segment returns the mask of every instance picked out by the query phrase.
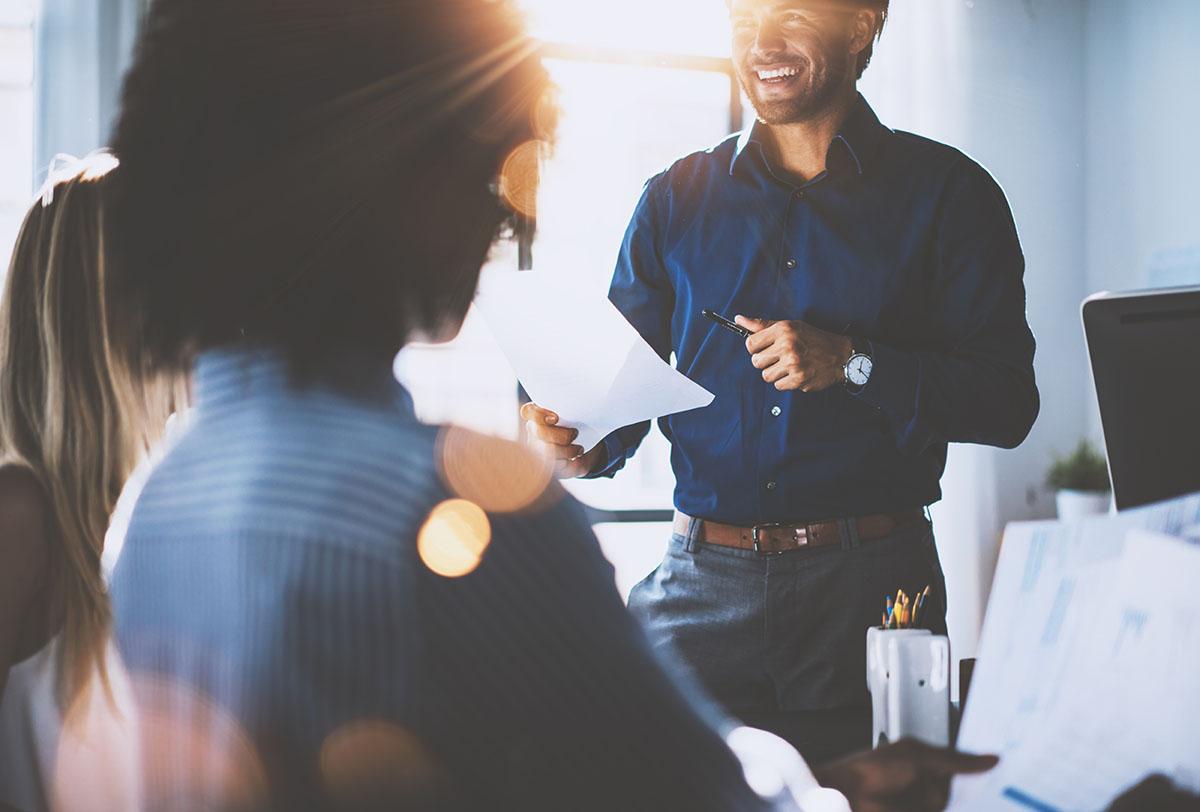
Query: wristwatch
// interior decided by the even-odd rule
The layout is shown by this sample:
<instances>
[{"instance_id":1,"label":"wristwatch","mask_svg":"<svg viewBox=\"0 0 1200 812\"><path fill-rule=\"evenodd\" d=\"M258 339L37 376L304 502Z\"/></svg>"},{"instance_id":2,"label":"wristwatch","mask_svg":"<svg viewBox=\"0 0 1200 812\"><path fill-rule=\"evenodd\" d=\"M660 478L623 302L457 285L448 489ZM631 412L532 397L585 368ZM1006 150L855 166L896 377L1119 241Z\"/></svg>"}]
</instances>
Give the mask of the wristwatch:
<instances>
[{"instance_id":1,"label":"wristwatch","mask_svg":"<svg viewBox=\"0 0 1200 812\"><path fill-rule=\"evenodd\" d=\"M871 348L869 342L864 339L852 338L852 352L844 367L844 386L853 393L858 393L868 384L873 368L873 360L870 354Z\"/></svg>"}]
</instances>

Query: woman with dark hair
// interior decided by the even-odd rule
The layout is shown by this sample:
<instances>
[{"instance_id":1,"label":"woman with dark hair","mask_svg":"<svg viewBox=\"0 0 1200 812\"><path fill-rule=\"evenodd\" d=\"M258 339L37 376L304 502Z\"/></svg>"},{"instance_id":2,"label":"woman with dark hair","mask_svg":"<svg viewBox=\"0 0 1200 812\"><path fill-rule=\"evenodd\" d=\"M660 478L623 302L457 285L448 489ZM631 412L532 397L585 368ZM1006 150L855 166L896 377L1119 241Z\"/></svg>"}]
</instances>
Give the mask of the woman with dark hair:
<instances>
[{"instance_id":1,"label":"woman with dark hair","mask_svg":"<svg viewBox=\"0 0 1200 812\"><path fill-rule=\"evenodd\" d=\"M392 373L392 358L407 341L449 339L462 323L490 247L515 212L531 214L537 161L554 136L547 75L509 0L155 0L128 77L114 145L123 163L113 211L126 340L145 350L149 371L194 372L192 422L143 489L112 586L118 639L136 685L146 761L144 797L151 808L467 808L489 810L747 810L769 805L746 781L789 808L804 793L808 809L846 809L841 794L820 789L795 751L718 717L698 694L690 700L669 676L626 611L581 509L554 481L550 465L513 445L452 428L421 425ZM944 784L956 756L912 747L830 774L874 781L872 791L907 790L932 773ZM729 746L761 754L746 775Z\"/></svg>"},{"instance_id":2,"label":"woman with dark hair","mask_svg":"<svg viewBox=\"0 0 1200 812\"><path fill-rule=\"evenodd\" d=\"M135 684L147 756L144 798L150 808L178 808L189 800L218 807L294 809L333 807L527 809L755 809L764 806L716 730L684 699L621 604L612 576L578 506L559 489L548 466L515 445L420 423L392 373L392 359L405 342L452 338L465 316L490 247L517 210L528 213L538 155L553 137L548 75L506 0L157 0L151 7L127 83L113 145L123 164L112 213L121 274L115 281L130 342L145 349L150 371L194 372L193 422L148 481L135 510L112 587L118 639Z\"/></svg>"}]
</instances>

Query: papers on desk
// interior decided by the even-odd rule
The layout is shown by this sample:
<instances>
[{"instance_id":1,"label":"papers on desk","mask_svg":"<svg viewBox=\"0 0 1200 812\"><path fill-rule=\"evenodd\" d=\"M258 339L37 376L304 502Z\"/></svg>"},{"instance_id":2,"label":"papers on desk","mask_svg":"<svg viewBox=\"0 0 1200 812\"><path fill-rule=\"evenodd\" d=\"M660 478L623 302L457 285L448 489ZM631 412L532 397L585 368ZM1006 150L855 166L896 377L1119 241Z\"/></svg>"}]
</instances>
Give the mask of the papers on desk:
<instances>
[{"instance_id":1,"label":"papers on desk","mask_svg":"<svg viewBox=\"0 0 1200 812\"><path fill-rule=\"evenodd\" d=\"M1028 809L1043 812L1104 809L1119 792L1151 772L1171 774L1177 782L1200 792L1200 750L1194 738L1200 727L1200 700L1192 687L1200 671L1200 619L1194 597L1200 584L1200 547L1171 537L1188 533L1200 519L1200 495L1109 517L1095 517L1077 522L1014 523L1006 531L979 650L979 657L958 743L962 750L1001 754L1001 765L988 774L957 779L950 809L979 811Z\"/></svg>"},{"instance_id":2,"label":"papers on desk","mask_svg":"<svg viewBox=\"0 0 1200 812\"><path fill-rule=\"evenodd\" d=\"M665 363L606 297L580 295L579 290L543 273L533 272L492 271L484 275L475 304L527 392L536 403L559 414L562 426L579 429L578 444L589 451L615 429L648 420L709 405L715 396Z\"/></svg>"}]
</instances>

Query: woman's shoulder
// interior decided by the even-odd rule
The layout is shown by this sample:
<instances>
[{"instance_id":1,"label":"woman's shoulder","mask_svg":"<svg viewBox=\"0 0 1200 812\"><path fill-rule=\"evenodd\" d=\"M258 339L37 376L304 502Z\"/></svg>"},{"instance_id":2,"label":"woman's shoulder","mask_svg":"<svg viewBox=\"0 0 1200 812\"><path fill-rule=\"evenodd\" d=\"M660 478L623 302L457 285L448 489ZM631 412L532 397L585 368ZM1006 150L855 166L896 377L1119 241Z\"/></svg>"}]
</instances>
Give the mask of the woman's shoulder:
<instances>
[{"instance_id":1,"label":"woman's shoulder","mask_svg":"<svg viewBox=\"0 0 1200 812\"><path fill-rule=\"evenodd\" d=\"M57 622L58 615L51 610L52 523L45 489L32 471L19 465L8 464L0 466L0 641L12 663L20 662L44 646ZM12 664L0 662L0 669Z\"/></svg>"},{"instance_id":2,"label":"woman's shoulder","mask_svg":"<svg viewBox=\"0 0 1200 812\"><path fill-rule=\"evenodd\" d=\"M49 501L41 483L32 471L22 465L7 464L0 466L0 558L4 562L0 566L0 582L8 580L8 576L26 579L40 575L49 562Z\"/></svg>"}]
</instances>

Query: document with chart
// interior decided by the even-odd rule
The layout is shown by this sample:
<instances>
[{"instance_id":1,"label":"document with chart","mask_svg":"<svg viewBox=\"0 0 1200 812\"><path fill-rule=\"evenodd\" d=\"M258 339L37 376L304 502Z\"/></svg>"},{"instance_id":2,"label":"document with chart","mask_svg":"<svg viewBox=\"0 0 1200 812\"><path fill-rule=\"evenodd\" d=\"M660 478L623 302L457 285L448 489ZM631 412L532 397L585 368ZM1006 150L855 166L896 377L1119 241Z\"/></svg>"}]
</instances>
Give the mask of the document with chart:
<instances>
[{"instance_id":1,"label":"document with chart","mask_svg":"<svg viewBox=\"0 0 1200 812\"><path fill-rule=\"evenodd\" d=\"M614 430L648 420L709 405L715 396L664 362L606 297L582 295L578 287L567 285L557 277L537 272L492 271L484 275L475 304L532 400L561 415L560 425L580 431L576 442L588 451Z\"/></svg>"},{"instance_id":2,"label":"document with chart","mask_svg":"<svg viewBox=\"0 0 1200 812\"><path fill-rule=\"evenodd\" d=\"M1123 789L1151 772L1165 772L1182 785L1200 789L1200 752L1192 740L1200 722L1200 699L1188 688L1200 668L1200 625L1195 620L1194 593L1200 581L1200 546L1177 538L1194 530L1200 517L1200 497L1189 497L1110 517L1094 517L1076 522L1036 522L1011 525L1006 532L979 651L979 659L958 743L961 750L998 753L1002 764L990 773L956 780L951 810L1036 810L1042 812L1102 809Z\"/></svg>"}]
</instances>

